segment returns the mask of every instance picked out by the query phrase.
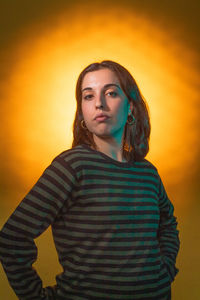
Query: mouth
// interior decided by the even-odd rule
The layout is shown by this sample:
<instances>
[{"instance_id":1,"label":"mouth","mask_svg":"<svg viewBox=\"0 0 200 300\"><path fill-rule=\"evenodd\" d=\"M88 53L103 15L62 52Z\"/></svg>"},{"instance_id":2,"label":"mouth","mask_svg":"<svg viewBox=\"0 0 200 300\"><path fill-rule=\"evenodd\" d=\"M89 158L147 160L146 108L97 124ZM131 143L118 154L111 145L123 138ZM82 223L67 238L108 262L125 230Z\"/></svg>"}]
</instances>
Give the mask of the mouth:
<instances>
[{"instance_id":1,"label":"mouth","mask_svg":"<svg viewBox=\"0 0 200 300\"><path fill-rule=\"evenodd\" d=\"M95 118L96 121L101 122L106 120L110 117L104 116L100 116Z\"/></svg>"}]
</instances>

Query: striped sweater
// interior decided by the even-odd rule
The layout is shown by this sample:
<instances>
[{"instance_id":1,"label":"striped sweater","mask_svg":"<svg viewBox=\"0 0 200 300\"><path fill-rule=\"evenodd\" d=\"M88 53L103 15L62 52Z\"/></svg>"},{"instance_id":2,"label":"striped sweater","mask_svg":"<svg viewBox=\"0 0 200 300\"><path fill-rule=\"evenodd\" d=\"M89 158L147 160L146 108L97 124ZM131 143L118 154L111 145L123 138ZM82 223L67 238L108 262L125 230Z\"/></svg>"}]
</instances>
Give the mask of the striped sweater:
<instances>
[{"instance_id":1,"label":"striped sweater","mask_svg":"<svg viewBox=\"0 0 200 300\"><path fill-rule=\"evenodd\" d=\"M139 299L143 300L158 299L169 299L170 286L178 271L175 265L179 246L179 242L176 218L173 214L173 206L167 195L162 182L155 166L146 159L136 162L120 162L111 158L103 153L83 144L63 152L54 159L41 176L7 221L0 233L0 258L10 284L20 300L32 300L53 299L52 292L56 293L56 299L75 300L127 300ZM42 282L36 271L32 266L37 257L37 250L34 239L47 229L51 225L54 240L60 263L63 269L62 273L56 276L56 287L43 287Z\"/></svg>"}]
</instances>

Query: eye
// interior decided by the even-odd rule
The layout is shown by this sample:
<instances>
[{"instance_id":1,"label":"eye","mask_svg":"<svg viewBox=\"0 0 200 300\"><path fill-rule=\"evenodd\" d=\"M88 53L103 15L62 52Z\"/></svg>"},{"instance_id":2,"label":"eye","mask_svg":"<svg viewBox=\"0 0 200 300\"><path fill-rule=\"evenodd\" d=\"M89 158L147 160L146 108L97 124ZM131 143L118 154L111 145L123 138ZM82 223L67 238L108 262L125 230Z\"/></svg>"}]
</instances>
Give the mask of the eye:
<instances>
[{"instance_id":1,"label":"eye","mask_svg":"<svg viewBox=\"0 0 200 300\"><path fill-rule=\"evenodd\" d=\"M83 99L88 100L89 100L94 96L92 94L88 94L84 96Z\"/></svg>"},{"instance_id":2,"label":"eye","mask_svg":"<svg viewBox=\"0 0 200 300\"><path fill-rule=\"evenodd\" d=\"M113 97L113 98L117 96L118 95L117 92L113 91L109 92L105 95L107 95Z\"/></svg>"}]
</instances>

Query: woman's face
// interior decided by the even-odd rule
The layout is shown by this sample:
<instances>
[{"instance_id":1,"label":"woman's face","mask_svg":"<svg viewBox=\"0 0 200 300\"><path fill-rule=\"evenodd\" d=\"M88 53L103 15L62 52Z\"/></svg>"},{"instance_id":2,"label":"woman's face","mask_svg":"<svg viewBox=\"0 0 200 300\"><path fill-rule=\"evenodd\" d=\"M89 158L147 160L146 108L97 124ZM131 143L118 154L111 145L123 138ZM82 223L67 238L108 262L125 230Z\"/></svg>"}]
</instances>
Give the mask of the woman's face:
<instances>
[{"instance_id":1,"label":"woman's face","mask_svg":"<svg viewBox=\"0 0 200 300\"><path fill-rule=\"evenodd\" d=\"M83 79L82 84L82 111L85 122L88 129L93 135L104 138L114 138L121 143L123 137L124 127L126 123L130 106L132 111L132 103L129 104L128 100L120 85L119 81L115 73L110 70L105 68L97 71L88 72ZM96 117L100 114L102 114L106 117Z\"/></svg>"}]
</instances>

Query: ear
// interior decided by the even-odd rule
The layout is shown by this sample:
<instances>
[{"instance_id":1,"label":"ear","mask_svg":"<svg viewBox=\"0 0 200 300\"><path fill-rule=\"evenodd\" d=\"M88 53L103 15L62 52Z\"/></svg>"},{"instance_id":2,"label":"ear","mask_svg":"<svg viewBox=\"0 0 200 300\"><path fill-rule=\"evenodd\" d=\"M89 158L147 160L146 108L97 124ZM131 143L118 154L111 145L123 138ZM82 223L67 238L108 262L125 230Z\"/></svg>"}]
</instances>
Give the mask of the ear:
<instances>
[{"instance_id":1,"label":"ear","mask_svg":"<svg viewBox=\"0 0 200 300\"><path fill-rule=\"evenodd\" d=\"M131 111L132 113L133 109L133 103L131 102L129 102L129 108Z\"/></svg>"}]
</instances>

